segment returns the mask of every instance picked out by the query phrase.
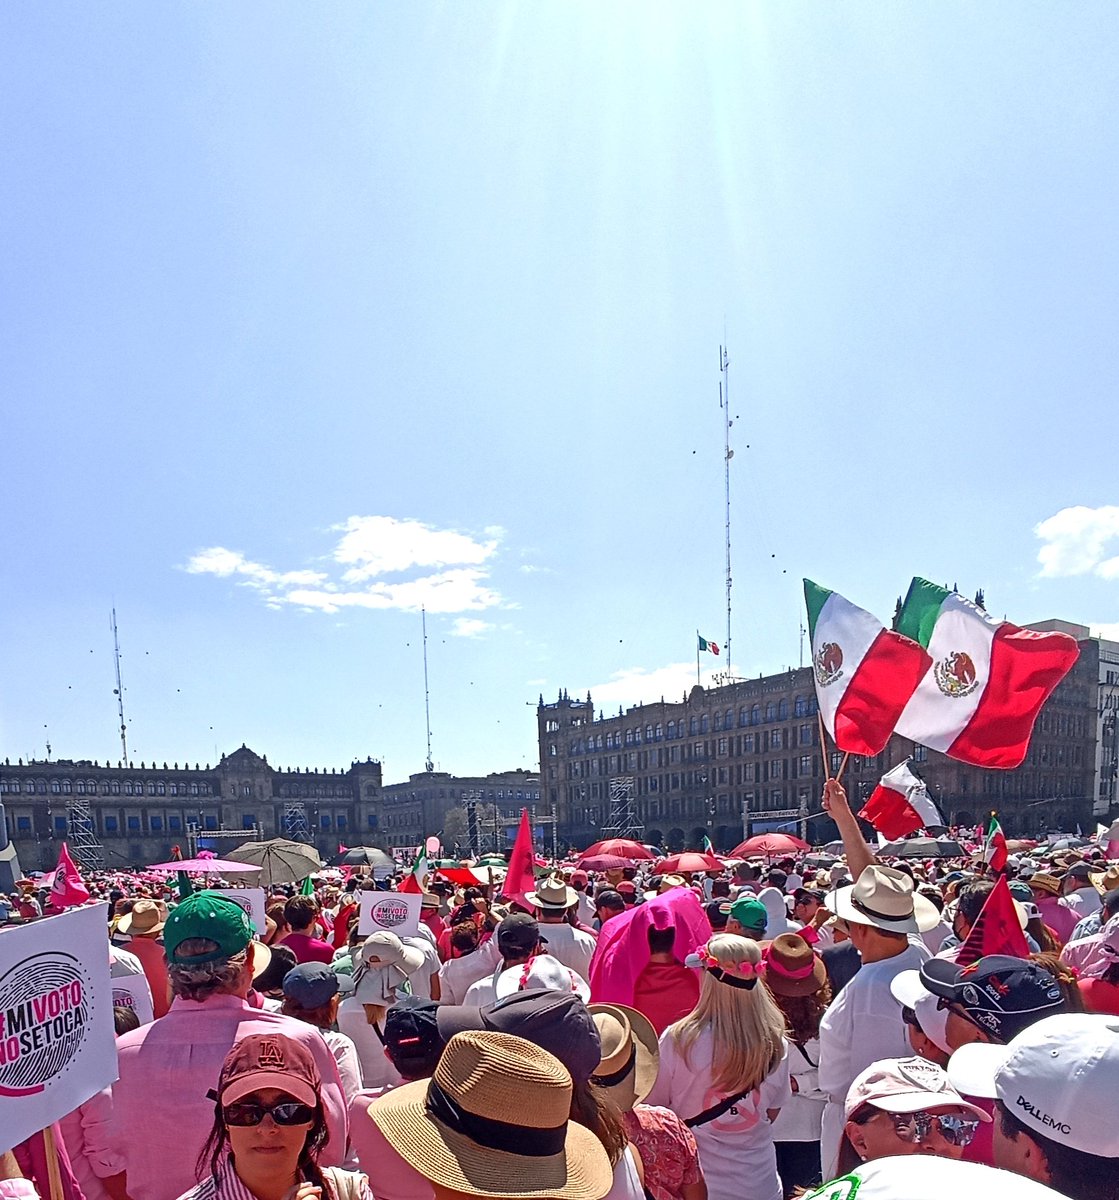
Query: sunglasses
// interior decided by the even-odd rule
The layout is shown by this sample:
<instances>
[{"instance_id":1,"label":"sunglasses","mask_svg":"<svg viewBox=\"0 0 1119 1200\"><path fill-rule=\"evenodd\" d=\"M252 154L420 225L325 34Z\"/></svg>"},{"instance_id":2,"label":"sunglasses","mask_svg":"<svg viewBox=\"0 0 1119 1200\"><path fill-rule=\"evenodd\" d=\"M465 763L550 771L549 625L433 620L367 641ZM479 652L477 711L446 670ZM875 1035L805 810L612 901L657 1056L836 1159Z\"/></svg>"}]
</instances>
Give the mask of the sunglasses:
<instances>
[{"instance_id":1,"label":"sunglasses","mask_svg":"<svg viewBox=\"0 0 1119 1200\"><path fill-rule=\"evenodd\" d=\"M257 1103L236 1103L222 1108L223 1118L227 1126L242 1127L251 1127L261 1124L266 1116L270 1116L275 1124L281 1126L295 1126L313 1123L316 1109L297 1101L287 1100L268 1106Z\"/></svg>"},{"instance_id":2,"label":"sunglasses","mask_svg":"<svg viewBox=\"0 0 1119 1200\"><path fill-rule=\"evenodd\" d=\"M978 1118L958 1115L934 1115L924 1110L908 1114L890 1114L896 1133L902 1140L915 1144L920 1144L927 1140L935 1123L943 1139L952 1146L966 1147L973 1141L979 1124Z\"/></svg>"}]
</instances>

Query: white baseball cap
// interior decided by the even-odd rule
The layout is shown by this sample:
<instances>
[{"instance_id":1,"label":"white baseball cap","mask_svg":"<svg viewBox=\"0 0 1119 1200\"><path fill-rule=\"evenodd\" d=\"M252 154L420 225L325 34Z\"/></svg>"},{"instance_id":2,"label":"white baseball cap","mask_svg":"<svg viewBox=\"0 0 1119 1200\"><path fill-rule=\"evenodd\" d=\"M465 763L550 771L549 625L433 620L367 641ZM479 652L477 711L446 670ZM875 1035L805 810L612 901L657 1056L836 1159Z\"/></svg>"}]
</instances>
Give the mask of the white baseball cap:
<instances>
[{"instance_id":1,"label":"white baseball cap","mask_svg":"<svg viewBox=\"0 0 1119 1200\"><path fill-rule=\"evenodd\" d=\"M925 989L918 970L908 970L899 973L890 982L891 993L900 1004L913 1010L923 1033L944 1053L951 1054L952 1049L947 1040L946 1027L949 1014L947 1008L940 1008L939 997Z\"/></svg>"},{"instance_id":2,"label":"white baseball cap","mask_svg":"<svg viewBox=\"0 0 1119 1200\"><path fill-rule=\"evenodd\" d=\"M1103 1158L1119 1158L1119 1124L1115 1118L1115 1098L1119 1093L1119 1018L1113 1016L1065 1013L1042 1019L1021 1032L1007 1045L972 1043L957 1050L949 1062L949 1076L957 1088L971 1095L998 1099L1023 1126L1059 1144Z\"/></svg>"},{"instance_id":3,"label":"white baseball cap","mask_svg":"<svg viewBox=\"0 0 1119 1200\"><path fill-rule=\"evenodd\" d=\"M943 1200L948 1196L981 1196L986 1200L1064 1200L1061 1194L1038 1182L1020 1175L976 1162L960 1161L923 1154L881 1158L860 1164L848 1174L825 1184L804 1196L801 1200L856 1200L899 1200Z\"/></svg>"}]
</instances>

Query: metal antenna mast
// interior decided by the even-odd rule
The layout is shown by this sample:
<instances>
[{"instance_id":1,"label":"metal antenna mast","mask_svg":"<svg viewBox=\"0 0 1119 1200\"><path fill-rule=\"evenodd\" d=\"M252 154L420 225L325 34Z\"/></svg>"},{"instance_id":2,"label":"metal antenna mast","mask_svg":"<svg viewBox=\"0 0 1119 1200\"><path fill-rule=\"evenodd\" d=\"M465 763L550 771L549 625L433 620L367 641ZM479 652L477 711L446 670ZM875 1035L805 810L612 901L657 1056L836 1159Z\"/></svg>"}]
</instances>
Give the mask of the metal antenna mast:
<instances>
[{"instance_id":1,"label":"metal antenna mast","mask_svg":"<svg viewBox=\"0 0 1119 1200\"><path fill-rule=\"evenodd\" d=\"M114 644L114 651L116 682L115 692L118 702L119 728L123 759L123 765L128 766L128 757L125 719L123 705L123 689L120 664L120 651L116 615L114 605L111 615L111 621Z\"/></svg>"},{"instance_id":2,"label":"metal antenna mast","mask_svg":"<svg viewBox=\"0 0 1119 1200\"><path fill-rule=\"evenodd\" d=\"M421 606L422 627L423 635L423 649L425 705L426 739L427 750L425 768L427 772L432 772L434 767L432 756L430 719L430 706L428 676L427 641L426 624L426 612L424 606Z\"/></svg>"},{"instance_id":3,"label":"metal antenna mast","mask_svg":"<svg viewBox=\"0 0 1119 1200\"><path fill-rule=\"evenodd\" d=\"M733 453L730 444L730 431L732 423L729 411L729 359L726 347L722 345L719 352L721 381L719 386L720 396L720 406L724 414L724 475L725 507L725 573L727 630L725 644L725 673L728 678L731 674L731 619L732 597L730 466Z\"/></svg>"}]
</instances>

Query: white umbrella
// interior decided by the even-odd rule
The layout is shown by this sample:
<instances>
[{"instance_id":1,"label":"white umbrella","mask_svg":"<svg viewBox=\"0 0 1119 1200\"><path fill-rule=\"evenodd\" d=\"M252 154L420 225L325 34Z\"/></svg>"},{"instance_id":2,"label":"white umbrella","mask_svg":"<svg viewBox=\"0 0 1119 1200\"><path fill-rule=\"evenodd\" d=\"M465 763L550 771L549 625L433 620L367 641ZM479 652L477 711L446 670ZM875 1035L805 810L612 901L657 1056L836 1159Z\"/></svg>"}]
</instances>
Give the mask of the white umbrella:
<instances>
[{"instance_id":1,"label":"white umbrella","mask_svg":"<svg viewBox=\"0 0 1119 1200\"><path fill-rule=\"evenodd\" d=\"M322 868L324 864L313 846L285 839L278 838L269 840L248 842L228 853L231 860L252 864L261 868L259 884L267 888L275 884L299 882Z\"/></svg>"}]
</instances>

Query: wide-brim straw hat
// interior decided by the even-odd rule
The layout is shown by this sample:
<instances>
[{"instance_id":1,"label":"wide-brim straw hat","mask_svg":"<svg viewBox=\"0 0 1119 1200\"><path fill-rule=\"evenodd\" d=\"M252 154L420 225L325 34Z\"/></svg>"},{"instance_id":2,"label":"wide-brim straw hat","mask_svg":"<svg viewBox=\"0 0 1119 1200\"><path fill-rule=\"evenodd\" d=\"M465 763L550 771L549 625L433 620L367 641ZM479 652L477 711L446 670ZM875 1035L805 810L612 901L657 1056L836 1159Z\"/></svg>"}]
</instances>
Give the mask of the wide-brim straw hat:
<instances>
[{"instance_id":1,"label":"wide-brim straw hat","mask_svg":"<svg viewBox=\"0 0 1119 1200\"><path fill-rule=\"evenodd\" d=\"M1097 872L1090 875L1091 882L1102 895L1119 887L1119 865L1110 865L1106 872Z\"/></svg>"},{"instance_id":2,"label":"wide-brim straw hat","mask_svg":"<svg viewBox=\"0 0 1119 1200\"><path fill-rule=\"evenodd\" d=\"M117 933L124 935L138 936L155 934L163 930L166 920L166 907L153 900L139 899L134 902L132 909L121 917L117 924Z\"/></svg>"},{"instance_id":3,"label":"wide-brim straw hat","mask_svg":"<svg viewBox=\"0 0 1119 1200\"><path fill-rule=\"evenodd\" d=\"M940 922L940 913L932 902L914 891L913 882L908 875L893 868L873 864L864 868L855 884L836 890L828 899L827 908L848 923L874 927L884 931L907 934L928 932Z\"/></svg>"},{"instance_id":4,"label":"wide-brim straw hat","mask_svg":"<svg viewBox=\"0 0 1119 1200\"><path fill-rule=\"evenodd\" d=\"M781 934L771 941L763 944L763 956L766 966L764 980L770 991L776 995L795 997L812 995L820 991L827 982L827 972L822 959L798 933Z\"/></svg>"},{"instance_id":5,"label":"wide-brim straw hat","mask_svg":"<svg viewBox=\"0 0 1119 1200\"><path fill-rule=\"evenodd\" d=\"M405 1161L431 1182L470 1195L518 1200L602 1200L612 1186L613 1172L606 1152L594 1133L569 1119L572 1078L557 1058L522 1038L498 1033L467 1031L455 1035L444 1050L432 1079L406 1084L382 1096L368 1107L368 1116Z\"/></svg>"},{"instance_id":6,"label":"wide-brim straw hat","mask_svg":"<svg viewBox=\"0 0 1119 1200\"><path fill-rule=\"evenodd\" d=\"M526 898L530 904L541 909L564 910L579 902L579 895L556 874L542 880L534 891L526 892Z\"/></svg>"},{"instance_id":7,"label":"wide-brim straw hat","mask_svg":"<svg viewBox=\"0 0 1119 1200\"><path fill-rule=\"evenodd\" d=\"M1037 872L1032 875L1028 881L1030 887L1044 892L1055 897L1060 895L1061 889L1061 882L1059 878L1047 872Z\"/></svg>"},{"instance_id":8,"label":"wide-brim straw hat","mask_svg":"<svg viewBox=\"0 0 1119 1200\"><path fill-rule=\"evenodd\" d=\"M645 1015L627 1006L612 1004L593 1004L588 1007L599 1033L601 1045L601 1058L592 1078L594 1083L605 1090L623 1112L631 1110L648 1096L656 1082L659 1068L659 1044L655 1028Z\"/></svg>"}]
</instances>

